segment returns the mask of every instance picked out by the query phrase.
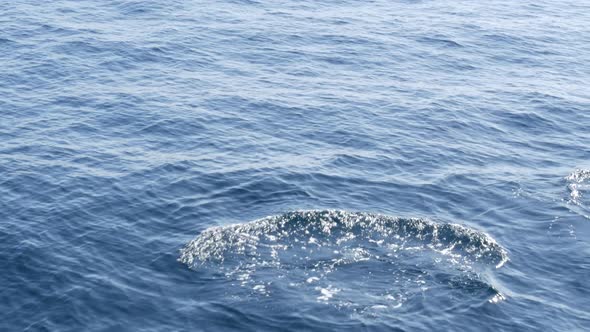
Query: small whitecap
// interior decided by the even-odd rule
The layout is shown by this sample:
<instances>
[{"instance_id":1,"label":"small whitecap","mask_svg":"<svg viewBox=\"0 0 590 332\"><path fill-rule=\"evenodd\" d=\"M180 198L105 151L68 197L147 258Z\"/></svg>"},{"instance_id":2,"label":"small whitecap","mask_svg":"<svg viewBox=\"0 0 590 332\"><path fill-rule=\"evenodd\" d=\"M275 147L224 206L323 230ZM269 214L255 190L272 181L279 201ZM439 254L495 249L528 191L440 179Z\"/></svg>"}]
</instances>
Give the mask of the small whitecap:
<instances>
[{"instance_id":1,"label":"small whitecap","mask_svg":"<svg viewBox=\"0 0 590 332\"><path fill-rule=\"evenodd\" d=\"M317 281L320 279L317 277L310 277L305 281L308 283L312 283Z\"/></svg>"}]
</instances>

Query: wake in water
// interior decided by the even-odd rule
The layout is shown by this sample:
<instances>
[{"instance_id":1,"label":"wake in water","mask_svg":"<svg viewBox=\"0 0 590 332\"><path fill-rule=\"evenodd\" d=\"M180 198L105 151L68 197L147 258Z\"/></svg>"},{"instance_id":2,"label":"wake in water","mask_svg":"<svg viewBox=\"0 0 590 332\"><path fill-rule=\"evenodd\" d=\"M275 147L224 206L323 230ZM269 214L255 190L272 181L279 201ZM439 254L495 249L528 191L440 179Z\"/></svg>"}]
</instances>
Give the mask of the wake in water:
<instances>
[{"instance_id":1,"label":"wake in water","mask_svg":"<svg viewBox=\"0 0 590 332\"><path fill-rule=\"evenodd\" d=\"M350 307L356 311L395 310L407 302L418 299L417 294L458 298L475 296L493 302L503 299L502 295L484 280L485 272L502 266L508 259L507 252L488 235L456 224L440 224L421 219L405 219L373 214L338 211L300 211L265 218L248 223L207 229L183 248L179 260L194 269L209 274L212 279L231 281L233 289L227 291L238 297L247 293L265 296L298 296L299 300L331 303L339 307Z\"/></svg>"}]
</instances>

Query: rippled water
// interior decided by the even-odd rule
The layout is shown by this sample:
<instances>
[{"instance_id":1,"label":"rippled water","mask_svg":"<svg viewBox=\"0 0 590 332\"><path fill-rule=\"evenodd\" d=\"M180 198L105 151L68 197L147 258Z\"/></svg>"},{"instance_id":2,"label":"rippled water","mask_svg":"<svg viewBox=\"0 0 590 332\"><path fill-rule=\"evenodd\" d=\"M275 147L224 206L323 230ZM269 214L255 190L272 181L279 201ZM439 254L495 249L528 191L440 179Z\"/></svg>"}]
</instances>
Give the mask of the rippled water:
<instances>
[{"instance_id":1,"label":"rippled water","mask_svg":"<svg viewBox=\"0 0 590 332\"><path fill-rule=\"evenodd\" d=\"M25 1L0 3L0 320L0 331L343 330L447 330L560 331L587 330L590 325L590 143L590 5L580 1L516 1L267 1L174 2L152 1Z\"/></svg>"}]
</instances>

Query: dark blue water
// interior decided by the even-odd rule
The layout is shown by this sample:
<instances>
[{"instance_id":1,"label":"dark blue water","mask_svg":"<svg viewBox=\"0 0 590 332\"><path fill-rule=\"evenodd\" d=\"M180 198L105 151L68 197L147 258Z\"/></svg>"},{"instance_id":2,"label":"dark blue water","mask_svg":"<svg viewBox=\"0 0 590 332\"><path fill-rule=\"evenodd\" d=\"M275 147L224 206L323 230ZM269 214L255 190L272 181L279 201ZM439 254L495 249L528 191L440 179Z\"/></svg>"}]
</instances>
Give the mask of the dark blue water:
<instances>
[{"instance_id":1,"label":"dark blue water","mask_svg":"<svg viewBox=\"0 0 590 332\"><path fill-rule=\"evenodd\" d=\"M590 327L590 5L582 1L221 1L9 1L0 4L0 331L279 331L324 330L583 331Z\"/></svg>"}]
</instances>

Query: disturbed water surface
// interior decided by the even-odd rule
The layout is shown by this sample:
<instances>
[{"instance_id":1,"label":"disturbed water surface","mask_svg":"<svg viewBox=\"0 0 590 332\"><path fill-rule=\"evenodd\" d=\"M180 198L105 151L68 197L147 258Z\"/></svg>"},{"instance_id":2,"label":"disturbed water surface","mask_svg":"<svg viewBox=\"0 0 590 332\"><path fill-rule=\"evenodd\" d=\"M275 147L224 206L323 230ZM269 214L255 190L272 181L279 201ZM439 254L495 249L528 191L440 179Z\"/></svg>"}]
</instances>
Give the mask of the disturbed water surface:
<instances>
[{"instance_id":1,"label":"disturbed water surface","mask_svg":"<svg viewBox=\"0 0 590 332\"><path fill-rule=\"evenodd\" d=\"M590 5L577 1L369 1L151 1L25 1L0 3L0 328L4 331L353 330L579 331L590 329L590 24Z\"/></svg>"}]
</instances>

